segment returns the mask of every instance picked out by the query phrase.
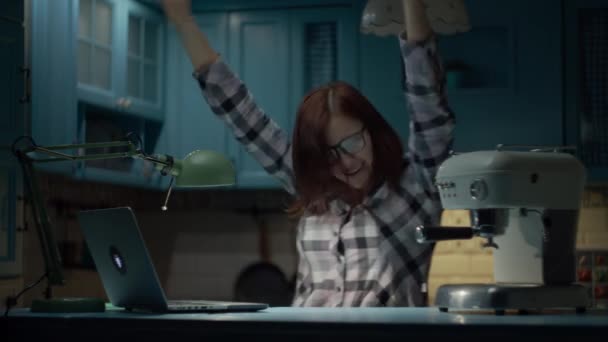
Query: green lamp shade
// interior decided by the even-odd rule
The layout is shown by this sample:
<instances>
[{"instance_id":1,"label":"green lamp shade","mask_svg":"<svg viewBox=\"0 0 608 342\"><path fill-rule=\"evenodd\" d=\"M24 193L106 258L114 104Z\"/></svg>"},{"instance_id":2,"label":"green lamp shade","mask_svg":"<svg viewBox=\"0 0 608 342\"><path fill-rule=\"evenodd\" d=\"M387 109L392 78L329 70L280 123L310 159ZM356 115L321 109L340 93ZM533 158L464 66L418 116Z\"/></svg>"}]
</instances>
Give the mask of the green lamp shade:
<instances>
[{"instance_id":1,"label":"green lamp shade","mask_svg":"<svg viewBox=\"0 0 608 342\"><path fill-rule=\"evenodd\" d=\"M227 186L235 184L236 181L235 170L232 163L222 155L213 151L201 150L197 150L190 153L182 160L175 160L174 165L174 169L177 173L175 183L176 187L200 187Z\"/></svg>"}]
</instances>

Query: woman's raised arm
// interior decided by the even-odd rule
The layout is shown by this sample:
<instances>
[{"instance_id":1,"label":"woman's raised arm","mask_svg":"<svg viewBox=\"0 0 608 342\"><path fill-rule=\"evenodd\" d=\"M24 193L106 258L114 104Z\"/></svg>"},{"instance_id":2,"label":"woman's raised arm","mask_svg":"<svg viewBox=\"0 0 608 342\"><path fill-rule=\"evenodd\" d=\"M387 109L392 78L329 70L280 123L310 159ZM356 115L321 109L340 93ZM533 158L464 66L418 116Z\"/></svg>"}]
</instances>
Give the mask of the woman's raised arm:
<instances>
[{"instance_id":1,"label":"woman's raised arm","mask_svg":"<svg viewBox=\"0 0 608 342\"><path fill-rule=\"evenodd\" d=\"M409 42L422 42L427 40L433 33L427 16L425 12L425 6L421 0L403 0L403 7L405 23L406 35L404 38Z\"/></svg>"}]
</instances>

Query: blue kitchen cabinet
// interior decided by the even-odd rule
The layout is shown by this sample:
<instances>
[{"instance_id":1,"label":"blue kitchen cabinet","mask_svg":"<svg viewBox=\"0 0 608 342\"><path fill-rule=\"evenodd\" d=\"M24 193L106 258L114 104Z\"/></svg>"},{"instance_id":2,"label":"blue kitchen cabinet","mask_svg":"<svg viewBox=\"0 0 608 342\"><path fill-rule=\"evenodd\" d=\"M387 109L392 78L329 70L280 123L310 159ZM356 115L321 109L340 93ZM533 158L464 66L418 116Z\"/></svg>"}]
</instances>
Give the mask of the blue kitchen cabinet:
<instances>
[{"instance_id":1,"label":"blue kitchen cabinet","mask_svg":"<svg viewBox=\"0 0 608 342\"><path fill-rule=\"evenodd\" d=\"M253 11L196 13L197 22L208 38L212 46L246 84L260 106L283 128L290 129L290 102L288 87L289 74L288 61L289 52L288 39L289 29L287 11ZM234 164L237 171L237 187L279 187L278 182L268 175L237 141L221 119L212 112L201 93L199 85L192 77L193 66L187 56L176 32L170 28L169 40L167 99L167 118L165 122L168 150L179 158L196 149L210 149L227 155Z\"/></svg>"},{"instance_id":2,"label":"blue kitchen cabinet","mask_svg":"<svg viewBox=\"0 0 608 342\"><path fill-rule=\"evenodd\" d=\"M118 22L120 1L116 2L111 0L76 0L72 2L74 7L72 11L78 14L78 20L76 25L77 39L77 62L78 96L81 101L111 108L115 106L120 93L119 87L124 76L118 74L121 64L117 55L120 46L119 41L125 42L118 29Z\"/></svg>"},{"instance_id":3,"label":"blue kitchen cabinet","mask_svg":"<svg viewBox=\"0 0 608 342\"><path fill-rule=\"evenodd\" d=\"M394 36L380 37L369 34L358 33L359 41L358 49L359 63L359 88L363 95L367 97L376 109L399 135L405 148L408 135L408 124L409 116L406 110L406 103L402 86L402 74L403 70L398 38ZM362 13L362 7L358 13Z\"/></svg>"},{"instance_id":4,"label":"blue kitchen cabinet","mask_svg":"<svg viewBox=\"0 0 608 342\"><path fill-rule=\"evenodd\" d=\"M14 277L20 275L22 271L21 249L22 245L22 235L17 231L18 222L17 215L22 208L16 198L21 194L20 173L19 164L13 156L10 147L15 139L26 132L24 116L28 99L24 81L25 76L24 70L27 66L24 55L23 1L17 0L4 1L0 8L4 11L0 21L0 75L3 80L0 84L0 107L4 111L0 117L0 277Z\"/></svg>"},{"instance_id":5,"label":"blue kitchen cabinet","mask_svg":"<svg viewBox=\"0 0 608 342\"><path fill-rule=\"evenodd\" d=\"M167 46L167 82L164 87L167 100L166 107L167 111L161 136L162 143L157 152L171 155L176 158L181 159L194 150L212 150L224 154L228 154L227 131L224 124L212 111L204 99L199 85L192 75L194 68L182 45L180 38L172 25L169 24ZM226 58L228 46L228 14L219 12L197 14L196 19L199 26L205 33L212 47L221 54L222 58ZM169 179L164 179L163 183L167 183Z\"/></svg>"},{"instance_id":6,"label":"blue kitchen cabinet","mask_svg":"<svg viewBox=\"0 0 608 342\"><path fill-rule=\"evenodd\" d=\"M227 56L229 63L233 69L245 83L259 105L282 129L289 129L290 125L289 118L294 109L290 108L289 95L289 83L290 69L301 67L289 64L289 29L288 12L284 10L273 10L269 11L253 11L231 12L229 16L230 37ZM265 172L262 168L234 138L230 132L229 153L234 162L237 169L237 185L242 188L251 187L278 187L279 183Z\"/></svg>"},{"instance_id":7,"label":"blue kitchen cabinet","mask_svg":"<svg viewBox=\"0 0 608 342\"><path fill-rule=\"evenodd\" d=\"M515 1L507 0L494 1L468 0L467 4L472 28L468 33L440 37L439 46L448 73L453 72L452 66L464 63L465 69L461 82L447 86L448 99L457 119L455 150L461 152L483 149L493 149L498 144L556 146L563 145L562 98L562 29L561 8L552 0L533 1L519 0Z\"/></svg>"},{"instance_id":8,"label":"blue kitchen cabinet","mask_svg":"<svg viewBox=\"0 0 608 342\"><path fill-rule=\"evenodd\" d=\"M404 143L408 137L409 114L404 96L401 58L397 37L380 37L359 33L359 24L365 1L352 1L333 7L292 8L289 3L244 3L230 7L222 12L223 3L194 3L194 8L211 9L228 15L228 51L221 51L232 67L243 79L262 108L291 135L297 107L302 96L314 86L333 79L342 79L357 86L401 136ZM562 115L561 8L546 0L531 3L521 0L488 2L477 0L468 0L467 4L473 29L469 32L452 36L439 36L439 45L442 58L451 75L453 64L461 63L469 67L461 82L448 87L449 102L457 117L455 151L466 151L495 148L497 144L556 146L564 144ZM238 188L275 187L279 186L227 131L222 142L238 168ZM335 34L335 41L320 43L313 38L328 32Z\"/></svg>"},{"instance_id":9,"label":"blue kitchen cabinet","mask_svg":"<svg viewBox=\"0 0 608 342\"><path fill-rule=\"evenodd\" d=\"M29 23L30 28L31 90L32 94L31 105L31 135L36 143L42 146L72 144L78 142L77 134L78 128L77 104L76 45L74 35L78 18L73 12L72 3L68 1L33 1L30 8L31 14ZM70 175L77 172L78 164L69 162L38 164L34 167L48 171L59 172ZM71 154L77 151L64 151Z\"/></svg>"},{"instance_id":10,"label":"blue kitchen cabinet","mask_svg":"<svg viewBox=\"0 0 608 342\"><path fill-rule=\"evenodd\" d=\"M145 9L139 4L128 1L90 0L72 1L34 1L31 5L32 115L32 135L36 143L43 146L106 141L123 140L128 132L135 132L141 137L145 151L151 153L157 150L162 123L160 115L163 101L162 87L164 56L164 22L157 12ZM66 162L36 164L37 168L47 171L63 173L77 179L106 182L139 187L156 187L158 183L157 173L149 162L126 158L121 160ZM86 151L66 150L70 154L116 152L109 150L90 150ZM129 65L138 70L140 77L131 77L132 83L128 83ZM133 96L121 98L130 85ZM129 41L133 46L132 53L127 52Z\"/></svg>"},{"instance_id":11,"label":"blue kitchen cabinet","mask_svg":"<svg viewBox=\"0 0 608 342\"><path fill-rule=\"evenodd\" d=\"M168 52L168 81L166 85L168 114L165 124L166 129L170 132L171 140L168 144L168 151L177 158L181 159L194 150L212 150L223 154L227 154L226 129L223 123L212 111L204 99L200 86L192 75L194 68L181 43L179 36L175 30L171 29L169 33ZM224 57L227 51L228 37L228 16L224 13L214 13L212 14L198 14L196 18L198 25L205 33L211 45Z\"/></svg>"},{"instance_id":12,"label":"blue kitchen cabinet","mask_svg":"<svg viewBox=\"0 0 608 342\"><path fill-rule=\"evenodd\" d=\"M209 38L212 45L245 83L259 105L275 122L291 136L298 106L303 96L313 88L334 80L343 80L357 86L359 82L358 31L360 9L348 3L333 7L289 8L223 11L219 3L214 12L197 14L198 22ZM197 148L210 148L227 154L234 163L237 170L237 188L280 188L279 182L265 172L259 164L234 137L218 118L211 112L190 76L192 68L175 33L169 29L169 77L167 87L167 118L165 122L165 137L172 151L179 155ZM280 8L280 3L272 6Z\"/></svg>"},{"instance_id":13,"label":"blue kitchen cabinet","mask_svg":"<svg viewBox=\"0 0 608 342\"><path fill-rule=\"evenodd\" d=\"M78 80L78 98L83 102L103 107L153 120L162 120L164 115L163 107L162 84L164 80L164 59L165 23L162 14L135 1L97 0L79 0L73 2L74 7L73 11L78 14L77 30Z\"/></svg>"},{"instance_id":14,"label":"blue kitchen cabinet","mask_svg":"<svg viewBox=\"0 0 608 342\"><path fill-rule=\"evenodd\" d=\"M166 29L165 19L163 15L135 1L120 1L126 8L124 12L128 18L120 21L121 25L127 24L126 29L123 25L119 31L127 36L127 48L121 46L119 56L120 60L126 61L125 69L126 81L123 75L122 79L123 88L121 93L126 94L124 106L126 111L142 117L162 121L164 117L164 98L162 88L164 82Z\"/></svg>"},{"instance_id":15,"label":"blue kitchen cabinet","mask_svg":"<svg viewBox=\"0 0 608 342\"><path fill-rule=\"evenodd\" d=\"M600 0L584 0L580 1L564 0L565 34L564 64L565 70L565 126L566 144L577 147L576 154L587 167L587 182L592 183L606 183L608 179L608 99L606 86L608 79L608 51L606 47L608 40L608 2Z\"/></svg>"},{"instance_id":16,"label":"blue kitchen cabinet","mask_svg":"<svg viewBox=\"0 0 608 342\"><path fill-rule=\"evenodd\" d=\"M359 81L358 66L359 58L357 54L358 34L358 20L359 12L356 7L344 6L340 7L332 7L289 10L290 52L290 100L287 131L291 135L298 106L305 95L313 89L333 81L344 81L356 87Z\"/></svg>"},{"instance_id":17,"label":"blue kitchen cabinet","mask_svg":"<svg viewBox=\"0 0 608 342\"><path fill-rule=\"evenodd\" d=\"M561 8L552 0L533 1L517 0L500 0L494 1L466 0L472 29L468 32L450 36L438 35L439 52L449 77L458 72L457 65L466 66L460 82L451 82L447 87L448 101L456 116L457 123L454 149L458 152L495 148L497 144L554 146L563 144L562 102L561 21ZM409 135L408 128L409 115L402 89L403 82L401 61L396 37L382 37L360 34L360 86L362 91L397 131L405 144Z\"/></svg>"},{"instance_id":18,"label":"blue kitchen cabinet","mask_svg":"<svg viewBox=\"0 0 608 342\"><path fill-rule=\"evenodd\" d=\"M298 106L305 93L320 85L336 80L342 80L357 84L356 31L356 23L351 6L333 8L293 9L258 11L238 11L229 13L229 44L227 59L235 71L244 81L258 103L275 122L291 136ZM234 161L237 169L237 187L242 188L280 188L279 182L267 173L228 132L229 154Z\"/></svg>"},{"instance_id":19,"label":"blue kitchen cabinet","mask_svg":"<svg viewBox=\"0 0 608 342\"><path fill-rule=\"evenodd\" d=\"M143 150L147 153L162 152L163 145L159 143L164 117L165 21L160 13L135 1L79 0L76 5L78 16L78 61L79 78L78 87L78 141L95 142L123 140L127 133L136 133L141 139ZM160 185L161 177L152 163L138 159L125 158L121 159L89 161L81 162L77 178L139 187L156 188ZM109 79L104 82L95 81L95 72L109 75ZM89 80L81 75L86 68L91 68ZM87 53L82 44L93 47L93 53ZM100 57L104 67L98 68ZM111 148L102 152L118 152ZM89 37L102 37L93 40Z\"/></svg>"}]
</instances>

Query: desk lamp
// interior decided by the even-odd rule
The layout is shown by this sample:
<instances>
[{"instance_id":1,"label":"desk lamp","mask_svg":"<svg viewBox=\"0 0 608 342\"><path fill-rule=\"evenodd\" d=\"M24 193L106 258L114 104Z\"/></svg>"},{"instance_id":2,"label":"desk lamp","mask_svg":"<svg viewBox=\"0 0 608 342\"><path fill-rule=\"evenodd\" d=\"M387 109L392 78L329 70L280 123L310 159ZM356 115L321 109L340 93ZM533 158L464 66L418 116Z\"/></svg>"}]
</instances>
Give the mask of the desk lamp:
<instances>
[{"instance_id":1,"label":"desk lamp","mask_svg":"<svg viewBox=\"0 0 608 342\"><path fill-rule=\"evenodd\" d=\"M171 180L165 201L162 209L167 211L167 205L174 181L176 186L182 188L202 188L227 186L235 184L235 171L231 162L222 155L212 151L204 150L197 150L190 153L182 160L176 159L168 155L148 155L141 148L141 141L137 135L129 133L124 141L118 141L50 146L38 146L30 136L23 136L14 141L12 151L20 163L23 173L26 188L26 192L31 199L31 207L45 263L45 274L40 280L47 277L47 287L44 299L33 300L31 310L39 312L82 312L105 311L105 302L98 298L52 298L52 286L64 285L65 281L62 269L61 259L52 227L47 215L46 207L40 192L40 188L33 164L61 161L97 160L123 158L137 158L153 162L162 175L171 175ZM84 153L85 150L117 148L123 151L108 153ZM71 154L59 152L63 150L75 150L84 152L77 154Z\"/></svg>"}]
</instances>

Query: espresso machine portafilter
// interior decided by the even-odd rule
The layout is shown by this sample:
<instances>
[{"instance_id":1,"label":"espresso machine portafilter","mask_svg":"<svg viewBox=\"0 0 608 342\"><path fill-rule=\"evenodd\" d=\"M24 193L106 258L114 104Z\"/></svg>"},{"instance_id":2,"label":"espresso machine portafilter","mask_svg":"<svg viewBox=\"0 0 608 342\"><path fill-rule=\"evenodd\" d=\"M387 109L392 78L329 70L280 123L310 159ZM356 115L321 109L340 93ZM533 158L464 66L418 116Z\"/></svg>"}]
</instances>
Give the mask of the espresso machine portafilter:
<instances>
[{"instance_id":1,"label":"espresso machine portafilter","mask_svg":"<svg viewBox=\"0 0 608 342\"><path fill-rule=\"evenodd\" d=\"M420 226L416 228L416 239L420 243L457 239L469 239L478 235L486 240L484 246L493 250L495 284L448 284L438 287L435 304L442 312L451 309L491 309L500 314L512 308L521 312L546 309L573 308L580 312L588 306L587 291L576 283L576 260L575 255L577 222L585 179L585 168L574 156L558 148L538 149L523 151L506 150L501 145L495 150L474 152L452 155L440 167L436 176L436 183L444 209L467 209L471 215L471 227L434 227Z\"/></svg>"}]
</instances>

